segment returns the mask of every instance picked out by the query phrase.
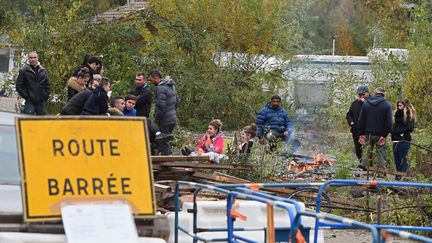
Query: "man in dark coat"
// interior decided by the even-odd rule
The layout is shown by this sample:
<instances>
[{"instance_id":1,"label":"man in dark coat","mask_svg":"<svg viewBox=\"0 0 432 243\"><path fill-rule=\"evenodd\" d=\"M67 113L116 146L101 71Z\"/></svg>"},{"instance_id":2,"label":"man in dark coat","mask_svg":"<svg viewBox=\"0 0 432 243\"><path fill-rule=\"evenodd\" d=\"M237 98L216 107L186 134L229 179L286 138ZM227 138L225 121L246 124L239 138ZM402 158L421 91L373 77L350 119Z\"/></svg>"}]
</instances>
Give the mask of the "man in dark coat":
<instances>
[{"instance_id":1,"label":"man in dark coat","mask_svg":"<svg viewBox=\"0 0 432 243\"><path fill-rule=\"evenodd\" d=\"M99 74L102 67L102 61L99 57L95 56L91 56L85 55L83 64L82 64L74 71L73 75L74 77L78 77L78 73L83 69L81 68L86 68L89 70L90 80L94 79L94 74Z\"/></svg>"},{"instance_id":2,"label":"man in dark coat","mask_svg":"<svg viewBox=\"0 0 432 243\"><path fill-rule=\"evenodd\" d=\"M135 82L135 89L131 92L134 96L138 97L137 98L135 106L135 109L137 113L136 115L139 116L144 116L148 118L149 118L152 100L152 95L150 90L150 86L148 84L145 79L145 74L141 72L136 73Z\"/></svg>"},{"instance_id":3,"label":"man in dark coat","mask_svg":"<svg viewBox=\"0 0 432 243\"><path fill-rule=\"evenodd\" d=\"M284 108L280 106L281 101L281 97L278 95L274 95L269 103L259 111L256 120L256 124L258 127L258 131L257 136L261 142L264 135L266 135L267 139L271 141L277 138L282 139L285 143L285 152L293 154L297 149L300 145L298 140L294 139L294 128L292 123L288 116L287 112ZM270 129L267 134L264 134L265 127L269 127Z\"/></svg>"},{"instance_id":4,"label":"man in dark coat","mask_svg":"<svg viewBox=\"0 0 432 243\"><path fill-rule=\"evenodd\" d=\"M368 144L367 151L363 151L360 168L364 170L369 166L369 154L376 145L378 164L379 167L385 167L386 163L386 149L385 144L386 138L391 131L392 127L392 112L390 103L384 99L385 90L379 86L375 91L375 96L369 97L364 103L361 110L358 121L358 127L360 136L359 141L360 144Z\"/></svg>"},{"instance_id":5,"label":"man in dark coat","mask_svg":"<svg viewBox=\"0 0 432 243\"><path fill-rule=\"evenodd\" d=\"M45 68L41 66L38 60L38 55L36 51L32 51L28 53L28 60L23 68L19 70L19 74L16 83L16 90L19 94L25 101L24 113L28 114L45 115L47 114L46 108L46 104L50 93L50 84L48 74Z\"/></svg>"},{"instance_id":6,"label":"man in dark coat","mask_svg":"<svg viewBox=\"0 0 432 243\"><path fill-rule=\"evenodd\" d=\"M70 99L62 109L60 114L63 115L80 115L83 109L85 103L90 96L93 92L94 89L99 85L99 81L95 79L93 79L88 82L85 89L81 91Z\"/></svg>"},{"instance_id":7,"label":"man in dark coat","mask_svg":"<svg viewBox=\"0 0 432 243\"><path fill-rule=\"evenodd\" d=\"M148 80L153 82L156 87L156 99L155 122L157 123L160 132L167 135L171 134L175 126L176 122L176 110L179 104L179 98L175 89L175 85L173 80L168 76L167 76L162 79L160 72L155 70L149 73ZM172 154L170 145L167 140L163 140L159 142L159 152L163 155L168 155Z\"/></svg>"},{"instance_id":8,"label":"man in dark coat","mask_svg":"<svg viewBox=\"0 0 432 243\"><path fill-rule=\"evenodd\" d=\"M106 114L108 110L108 96L107 94L110 89L110 80L106 78L102 78L101 82L100 80L99 86L96 87L93 92L87 100L84 105L81 115L106 115Z\"/></svg>"},{"instance_id":9,"label":"man in dark coat","mask_svg":"<svg viewBox=\"0 0 432 243\"><path fill-rule=\"evenodd\" d=\"M369 95L368 87L364 85L360 85L357 89L358 98L352 102L351 106L349 110L346 115L346 119L350 127L350 131L352 134L353 140L354 142L356 155L360 161L362 155L362 146L359 142L359 137L360 135L358 131L358 124L357 124L360 112L363 104L365 100Z\"/></svg>"}]
</instances>

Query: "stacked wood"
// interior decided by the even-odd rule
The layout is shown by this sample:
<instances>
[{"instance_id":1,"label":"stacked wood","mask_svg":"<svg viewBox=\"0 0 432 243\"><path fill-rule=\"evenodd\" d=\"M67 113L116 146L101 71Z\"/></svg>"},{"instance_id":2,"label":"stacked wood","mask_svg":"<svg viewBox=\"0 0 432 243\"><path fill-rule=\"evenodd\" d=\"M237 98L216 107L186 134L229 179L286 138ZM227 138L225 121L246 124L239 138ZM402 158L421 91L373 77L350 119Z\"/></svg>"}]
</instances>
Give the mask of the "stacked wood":
<instances>
[{"instance_id":1,"label":"stacked wood","mask_svg":"<svg viewBox=\"0 0 432 243\"><path fill-rule=\"evenodd\" d=\"M180 180L187 181L210 184L244 184L255 183L251 181L235 177L219 172L214 172L218 170L252 170L251 166L235 164L216 164L208 160L208 157L190 156L152 156L155 182L155 190L158 209L163 212L174 210L173 199L176 181ZM261 188L267 193L287 198L287 196L299 188ZM346 199L331 198L331 202L337 204L356 209L364 208L363 204ZM201 192L200 195L202 201L206 198L224 198L225 196L217 193ZM193 194L193 188L190 189L182 187L181 196L185 197L189 195ZM310 197L310 195L305 194L304 197ZM184 199L188 201L189 199Z\"/></svg>"}]
</instances>

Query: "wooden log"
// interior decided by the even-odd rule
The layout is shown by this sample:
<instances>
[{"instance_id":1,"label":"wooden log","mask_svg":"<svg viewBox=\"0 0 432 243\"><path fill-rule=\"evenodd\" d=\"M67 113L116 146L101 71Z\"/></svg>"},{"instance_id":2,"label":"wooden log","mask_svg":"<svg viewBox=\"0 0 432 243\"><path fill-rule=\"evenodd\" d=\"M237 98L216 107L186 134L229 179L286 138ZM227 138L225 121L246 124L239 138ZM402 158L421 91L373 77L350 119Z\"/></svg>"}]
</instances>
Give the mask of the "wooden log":
<instances>
[{"instance_id":1,"label":"wooden log","mask_svg":"<svg viewBox=\"0 0 432 243\"><path fill-rule=\"evenodd\" d=\"M373 167L369 167L369 171L380 172L389 174L394 175L407 176L407 173L405 172L401 172L393 170L395 169L379 168Z\"/></svg>"},{"instance_id":2,"label":"wooden log","mask_svg":"<svg viewBox=\"0 0 432 243\"><path fill-rule=\"evenodd\" d=\"M369 167L369 172L376 172L385 173L393 175L407 176L407 174L406 172L402 172L396 171L392 169L384 168L373 167ZM367 171L352 171L352 173L362 175L366 175L367 173Z\"/></svg>"},{"instance_id":3,"label":"wooden log","mask_svg":"<svg viewBox=\"0 0 432 243\"><path fill-rule=\"evenodd\" d=\"M214 174L210 174L199 172L195 172L192 176L196 178L201 179L208 180L220 183L237 184L251 183L250 182L250 181L234 177L224 175L220 175L215 173Z\"/></svg>"},{"instance_id":4,"label":"wooden log","mask_svg":"<svg viewBox=\"0 0 432 243\"><path fill-rule=\"evenodd\" d=\"M207 156L177 156L171 155L173 156L151 156L151 159L153 163L169 162L178 161L209 161L209 157Z\"/></svg>"},{"instance_id":5,"label":"wooden log","mask_svg":"<svg viewBox=\"0 0 432 243\"><path fill-rule=\"evenodd\" d=\"M154 187L156 192L168 193L173 191L172 190L171 186L164 185L156 183L154 183Z\"/></svg>"},{"instance_id":6,"label":"wooden log","mask_svg":"<svg viewBox=\"0 0 432 243\"><path fill-rule=\"evenodd\" d=\"M221 169L225 170L227 169L246 170L251 170L252 166L245 165L231 164L211 164L192 162L163 162L159 164L159 165L163 167L180 167L185 168L206 169Z\"/></svg>"}]
</instances>

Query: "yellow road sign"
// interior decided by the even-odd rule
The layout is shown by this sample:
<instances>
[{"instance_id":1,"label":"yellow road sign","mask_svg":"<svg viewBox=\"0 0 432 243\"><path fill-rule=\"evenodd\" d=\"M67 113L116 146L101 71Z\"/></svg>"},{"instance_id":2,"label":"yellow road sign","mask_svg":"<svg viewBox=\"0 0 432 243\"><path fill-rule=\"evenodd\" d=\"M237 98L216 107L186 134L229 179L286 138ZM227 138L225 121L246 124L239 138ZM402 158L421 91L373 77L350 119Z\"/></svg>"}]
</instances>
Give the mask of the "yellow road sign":
<instances>
[{"instance_id":1,"label":"yellow road sign","mask_svg":"<svg viewBox=\"0 0 432 243\"><path fill-rule=\"evenodd\" d=\"M155 204L153 186L153 175L151 163L146 121L140 118L88 117L18 117L16 123L16 128L19 151L22 182L22 193L24 209L24 217L25 221L55 220L60 219L60 210L62 203L121 200L129 204L135 216L140 217L155 215Z\"/></svg>"}]
</instances>

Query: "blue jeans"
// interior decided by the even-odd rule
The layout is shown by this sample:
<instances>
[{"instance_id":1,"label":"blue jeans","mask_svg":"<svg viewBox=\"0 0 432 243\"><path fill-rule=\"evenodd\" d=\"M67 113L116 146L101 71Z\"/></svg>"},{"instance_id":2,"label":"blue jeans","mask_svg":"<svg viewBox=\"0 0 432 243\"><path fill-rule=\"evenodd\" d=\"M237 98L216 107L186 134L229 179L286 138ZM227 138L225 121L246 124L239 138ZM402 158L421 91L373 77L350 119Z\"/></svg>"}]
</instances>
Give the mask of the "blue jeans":
<instances>
[{"instance_id":1,"label":"blue jeans","mask_svg":"<svg viewBox=\"0 0 432 243\"><path fill-rule=\"evenodd\" d=\"M47 114L46 107L46 101L42 101L41 103L37 104L35 104L29 100L27 100L26 99L23 113L33 115L45 115Z\"/></svg>"},{"instance_id":2,"label":"blue jeans","mask_svg":"<svg viewBox=\"0 0 432 243\"><path fill-rule=\"evenodd\" d=\"M411 146L411 144L407 142L399 142L393 144L393 151L396 168L397 171L403 172L407 172L409 168L409 166L407 158L408 153Z\"/></svg>"}]
</instances>

